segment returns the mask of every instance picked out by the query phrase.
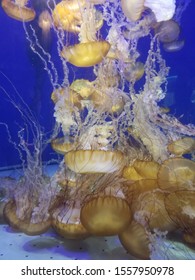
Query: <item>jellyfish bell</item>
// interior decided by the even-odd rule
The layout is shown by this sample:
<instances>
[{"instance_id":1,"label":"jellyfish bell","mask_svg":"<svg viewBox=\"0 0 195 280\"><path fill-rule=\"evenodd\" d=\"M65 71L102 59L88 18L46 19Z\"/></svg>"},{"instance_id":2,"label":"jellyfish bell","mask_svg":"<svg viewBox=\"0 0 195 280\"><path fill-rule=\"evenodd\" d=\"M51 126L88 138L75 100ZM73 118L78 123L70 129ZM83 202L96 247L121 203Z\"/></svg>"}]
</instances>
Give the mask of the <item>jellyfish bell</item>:
<instances>
[{"instance_id":1,"label":"jellyfish bell","mask_svg":"<svg viewBox=\"0 0 195 280\"><path fill-rule=\"evenodd\" d=\"M140 62L136 62L135 64L130 63L126 63L124 71L124 76L129 82L136 81L140 80L144 74L144 64Z\"/></svg>"},{"instance_id":2,"label":"jellyfish bell","mask_svg":"<svg viewBox=\"0 0 195 280\"><path fill-rule=\"evenodd\" d=\"M178 225L180 229L182 229L185 235L185 238L192 241L193 235L194 237L195 227L195 192L193 191L183 190L185 191L177 191L167 194L165 198L165 206L168 213L171 219Z\"/></svg>"},{"instance_id":3,"label":"jellyfish bell","mask_svg":"<svg viewBox=\"0 0 195 280\"><path fill-rule=\"evenodd\" d=\"M160 0L156 1L152 0L145 0L144 2L144 6L150 9L154 14L157 22L165 21L170 20L173 16L175 12L176 6L176 1L174 0Z\"/></svg>"},{"instance_id":4,"label":"jellyfish bell","mask_svg":"<svg viewBox=\"0 0 195 280\"><path fill-rule=\"evenodd\" d=\"M195 139L190 137L184 137L178 140L170 142L168 146L168 151L173 154L177 156L181 156L185 154L194 152L195 150Z\"/></svg>"},{"instance_id":5,"label":"jellyfish bell","mask_svg":"<svg viewBox=\"0 0 195 280\"><path fill-rule=\"evenodd\" d=\"M178 23L173 20L169 20L167 21L163 21L158 23L155 28L155 33L158 37L159 41L163 43L169 43L177 40L179 36L180 32L180 28L178 24Z\"/></svg>"},{"instance_id":6,"label":"jellyfish bell","mask_svg":"<svg viewBox=\"0 0 195 280\"><path fill-rule=\"evenodd\" d=\"M75 150L77 151L72 151L68 152L65 156L65 164L73 171L77 173L112 173L121 169L124 165L124 156L122 152L118 151L93 150Z\"/></svg>"},{"instance_id":7,"label":"jellyfish bell","mask_svg":"<svg viewBox=\"0 0 195 280\"><path fill-rule=\"evenodd\" d=\"M74 205L69 205L68 203L64 205L58 207L52 211L52 226L57 233L64 238L69 239L83 239L91 235L81 223L80 220L80 207L78 202L75 202Z\"/></svg>"},{"instance_id":8,"label":"jellyfish bell","mask_svg":"<svg viewBox=\"0 0 195 280\"><path fill-rule=\"evenodd\" d=\"M69 88L79 94L83 99L87 99L94 93L95 89L93 85L93 82L88 81L90 80L80 79L75 80L72 84L71 84Z\"/></svg>"},{"instance_id":9,"label":"jellyfish bell","mask_svg":"<svg viewBox=\"0 0 195 280\"><path fill-rule=\"evenodd\" d=\"M177 225L173 222L168 213L166 209L164 201L165 197L165 194L158 189L154 189L153 191L144 192L133 197L133 199L131 207L133 213L136 218L136 220L140 222L143 226L150 229L151 230L157 229L161 231L173 231L177 229Z\"/></svg>"},{"instance_id":10,"label":"jellyfish bell","mask_svg":"<svg viewBox=\"0 0 195 280\"><path fill-rule=\"evenodd\" d=\"M146 260L150 258L150 251L149 246L150 248L150 242L147 231L146 230L142 225L135 221L132 221L128 227L122 232L119 235L119 239L124 248L132 255L137 258L140 259L146 259Z\"/></svg>"},{"instance_id":11,"label":"jellyfish bell","mask_svg":"<svg viewBox=\"0 0 195 280\"><path fill-rule=\"evenodd\" d=\"M136 21L140 19L141 15L145 8L144 7L144 0L136 1L138 0L129 0L131 1L125 0L121 0L121 4L123 12L127 18L128 18L132 21Z\"/></svg>"},{"instance_id":12,"label":"jellyfish bell","mask_svg":"<svg viewBox=\"0 0 195 280\"><path fill-rule=\"evenodd\" d=\"M62 138L57 138L51 141L51 145L54 151L58 153L63 155L68 152L75 149L76 145L76 143L71 141L67 141L64 137L60 137Z\"/></svg>"},{"instance_id":13,"label":"jellyfish bell","mask_svg":"<svg viewBox=\"0 0 195 280\"><path fill-rule=\"evenodd\" d=\"M7 15L14 19L25 22L31 21L35 19L36 14L34 10L25 6L27 1L21 1L13 2L10 0L3 0L1 4L3 9Z\"/></svg>"},{"instance_id":14,"label":"jellyfish bell","mask_svg":"<svg viewBox=\"0 0 195 280\"><path fill-rule=\"evenodd\" d=\"M174 14L175 10L175 0L161 0L157 1L151 0L121 0L121 3L122 9L126 17L130 19L132 21L136 21L140 19L144 10L148 7L154 14L157 22L168 20L172 18Z\"/></svg>"},{"instance_id":15,"label":"jellyfish bell","mask_svg":"<svg viewBox=\"0 0 195 280\"><path fill-rule=\"evenodd\" d=\"M130 224L131 220L131 213L130 208L128 204L124 199L118 197L106 195L102 196L93 197L83 205L81 209L81 213L80 217L82 225L92 234L98 236L107 236L119 234L121 232Z\"/></svg>"},{"instance_id":16,"label":"jellyfish bell","mask_svg":"<svg viewBox=\"0 0 195 280\"><path fill-rule=\"evenodd\" d=\"M174 191L179 190L195 190L195 163L191 160L183 158L171 158L169 159L164 161L161 165L158 172L158 184L161 189L166 190Z\"/></svg>"},{"instance_id":17,"label":"jellyfish bell","mask_svg":"<svg viewBox=\"0 0 195 280\"><path fill-rule=\"evenodd\" d=\"M146 161L136 160L132 165L128 166L126 166L123 170L123 177L126 179L130 180L135 181L143 179L151 179L156 180L157 178L157 176L158 170L160 166L157 162L153 161Z\"/></svg>"},{"instance_id":18,"label":"jellyfish bell","mask_svg":"<svg viewBox=\"0 0 195 280\"><path fill-rule=\"evenodd\" d=\"M158 187L157 182L156 180L146 179L142 179L134 182L125 182L124 185L125 186L124 191L125 197L132 209L134 208L134 205L136 205L137 201L138 200L140 195L146 192L152 192L152 191L157 189Z\"/></svg>"},{"instance_id":19,"label":"jellyfish bell","mask_svg":"<svg viewBox=\"0 0 195 280\"><path fill-rule=\"evenodd\" d=\"M110 44L106 41L91 41L89 42L81 43L73 45L74 46L64 47L61 53L62 57L64 58L70 63L78 67L88 67L93 66L96 64L100 63L107 54L110 48Z\"/></svg>"},{"instance_id":20,"label":"jellyfish bell","mask_svg":"<svg viewBox=\"0 0 195 280\"><path fill-rule=\"evenodd\" d=\"M67 1L62 1L55 5L52 15L53 17L54 24L56 27L60 27L65 30L67 31L74 32L79 32L80 30L80 26L82 17L80 9L84 4L85 1L84 0L80 1L74 0L69 0Z\"/></svg>"},{"instance_id":21,"label":"jellyfish bell","mask_svg":"<svg viewBox=\"0 0 195 280\"><path fill-rule=\"evenodd\" d=\"M178 41L174 41L169 43L164 43L163 45L163 49L167 52L175 52L179 51L184 47L185 41L183 40L176 40Z\"/></svg>"},{"instance_id":22,"label":"jellyfish bell","mask_svg":"<svg viewBox=\"0 0 195 280\"><path fill-rule=\"evenodd\" d=\"M10 226L19 230L20 230L26 234L32 236L41 234L46 232L51 226L51 221L50 217L47 219L43 221L41 221L37 223L31 222L30 216L24 219L22 219L18 218L16 214L16 205L14 201L12 200L5 205L4 212L4 214L5 218Z\"/></svg>"},{"instance_id":23,"label":"jellyfish bell","mask_svg":"<svg viewBox=\"0 0 195 280\"><path fill-rule=\"evenodd\" d=\"M68 170L66 167L65 172L63 172L63 176L59 176L58 183L62 189L67 190L69 188L74 188L79 187L80 184L77 182L81 179L80 178L79 174L78 174L74 172L69 169Z\"/></svg>"},{"instance_id":24,"label":"jellyfish bell","mask_svg":"<svg viewBox=\"0 0 195 280\"><path fill-rule=\"evenodd\" d=\"M38 24L42 31L43 40L44 42L48 42L49 40L50 34L50 30L52 26L52 18L48 10L44 10L39 16L38 20Z\"/></svg>"}]
</instances>

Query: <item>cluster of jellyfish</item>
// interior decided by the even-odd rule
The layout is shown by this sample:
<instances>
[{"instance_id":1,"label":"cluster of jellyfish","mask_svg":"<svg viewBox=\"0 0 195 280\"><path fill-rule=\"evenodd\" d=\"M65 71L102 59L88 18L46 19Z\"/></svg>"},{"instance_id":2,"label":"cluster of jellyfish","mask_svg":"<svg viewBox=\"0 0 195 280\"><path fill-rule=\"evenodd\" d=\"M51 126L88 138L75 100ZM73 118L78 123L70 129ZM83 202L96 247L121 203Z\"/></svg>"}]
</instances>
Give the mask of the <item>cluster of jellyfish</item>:
<instances>
[{"instance_id":1,"label":"cluster of jellyfish","mask_svg":"<svg viewBox=\"0 0 195 280\"><path fill-rule=\"evenodd\" d=\"M48 1L45 9L39 16L28 0L2 0L2 7L8 16L22 22L26 36L31 48L41 59L50 79L53 89L51 96L54 106L54 115L59 134L51 140L52 149L62 157L58 171L51 177L45 176L42 171L41 154L41 132L33 124L35 141L33 151L29 151L21 134L19 134L20 144L16 147L26 152L28 161L22 177L16 182L6 182L14 185L3 207L4 217L10 225L29 235L37 235L45 232L51 227L61 236L66 239L83 239L92 236L118 236L122 245L130 254L139 259L151 259L156 240L168 239L175 234L179 235L185 244L193 245L195 241L195 128L193 124L184 125L175 117L159 106L159 102L166 96L168 68L161 54L161 49L170 52L179 51L184 45L184 41L180 39L180 18L189 1L161 0L76 0ZM59 62L55 64L50 54L46 52L39 42L34 29L29 23L36 19L46 38L51 31L55 34L55 41ZM69 82L69 73L72 66L80 69L90 71L94 80L76 79L76 73L73 81ZM143 63L138 50L138 43L144 36L150 40L147 58ZM144 84L138 90L136 84L141 78ZM63 81L58 77L59 68L63 70ZM70 36L74 36L75 44L69 43Z\"/></svg>"}]
</instances>

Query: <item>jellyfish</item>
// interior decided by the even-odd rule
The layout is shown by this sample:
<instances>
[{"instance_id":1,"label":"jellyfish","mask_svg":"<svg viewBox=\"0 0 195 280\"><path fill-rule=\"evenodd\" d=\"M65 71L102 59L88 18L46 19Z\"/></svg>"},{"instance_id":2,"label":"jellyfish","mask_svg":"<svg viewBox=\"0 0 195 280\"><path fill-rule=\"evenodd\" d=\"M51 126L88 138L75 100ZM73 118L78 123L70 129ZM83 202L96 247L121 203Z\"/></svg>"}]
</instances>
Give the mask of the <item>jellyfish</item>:
<instances>
[{"instance_id":1,"label":"jellyfish","mask_svg":"<svg viewBox=\"0 0 195 280\"><path fill-rule=\"evenodd\" d=\"M38 20L38 24L42 31L42 34L43 40L46 44L49 40L50 36L50 30L52 26L52 19L50 14L48 10L44 10L39 16Z\"/></svg>"},{"instance_id":2,"label":"jellyfish","mask_svg":"<svg viewBox=\"0 0 195 280\"><path fill-rule=\"evenodd\" d=\"M44 220L46 221L42 220L39 222L30 222L30 218L28 217L29 213L26 213L26 217L22 219L18 218L16 205L14 201L9 201L5 206L4 210L4 214L5 218L11 227L20 230L26 234L29 235L38 235L45 232L50 228L51 224L51 223L50 219Z\"/></svg>"},{"instance_id":3,"label":"jellyfish","mask_svg":"<svg viewBox=\"0 0 195 280\"><path fill-rule=\"evenodd\" d=\"M104 22L98 17L98 22L96 18L97 16L96 10L89 4L85 3L86 5L82 12L82 18L81 27L79 33L79 39L80 43L78 44L63 47L61 54L63 58L64 58L69 62L74 65L78 67L89 67L94 65L100 63L107 54L110 48L110 44L106 40L98 41L96 38L97 27L100 28ZM93 24L89 25L88 23L89 19Z\"/></svg>"},{"instance_id":4,"label":"jellyfish","mask_svg":"<svg viewBox=\"0 0 195 280\"><path fill-rule=\"evenodd\" d=\"M194 243L195 241L194 236L195 238L195 204L194 191L186 190L180 191L182 190L178 190L167 195L165 199L165 205L166 209L168 212L170 217L178 226L182 231L184 240L189 243Z\"/></svg>"},{"instance_id":5,"label":"jellyfish","mask_svg":"<svg viewBox=\"0 0 195 280\"><path fill-rule=\"evenodd\" d=\"M119 234L121 232L130 224L131 218L131 213L130 208L125 200L121 198L113 196L103 195L105 196L98 196L93 198L93 197L82 206L80 218L83 225L91 234L99 236L106 236Z\"/></svg>"},{"instance_id":6,"label":"jellyfish","mask_svg":"<svg viewBox=\"0 0 195 280\"><path fill-rule=\"evenodd\" d=\"M176 41L178 39L180 32L180 28L178 24L178 23L173 20L169 20L167 21L163 21L157 24L155 30L155 34L157 34L159 41L167 44L168 43Z\"/></svg>"},{"instance_id":7,"label":"jellyfish","mask_svg":"<svg viewBox=\"0 0 195 280\"><path fill-rule=\"evenodd\" d=\"M81 225L80 218L80 210L81 206L79 201L74 201L73 205L70 204L72 203L65 202L65 205L59 205L55 208L52 211L52 226L57 233L61 236L67 239L83 239L90 236L90 234L82 224Z\"/></svg>"},{"instance_id":8,"label":"jellyfish","mask_svg":"<svg viewBox=\"0 0 195 280\"><path fill-rule=\"evenodd\" d=\"M174 41L169 43L164 43L163 45L163 49L168 52L174 52L179 51L184 47L185 41L183 40L176 40L178 41Z\"/></svg>"},{"instance_id":9,"label":"jellyfish","mask_svg":"<svg viewBox=\"0 0 195 280\"><path fill-rule=\"evenodd\" d=\"M26 22L34 20L34 19L36 15L35 11L33 9L26 7L28 0L19 0L12 2L14 1L8 0L3 0L1 4L2 6L2 7L8 16L17 20Z\"/></svg>"},{"instance_id":10,"label":"jellyfish","mask_svg":"<svg viewBox=\"0 0 195 280\"><path fill-rule=\"evenodd\" d=\"M174 191L177 190L194 190L195 186L195 162L191 160L183 158L179 158L175 157L176 158L171 158L163 162L159 169L158 174L158 184L161 189L166 190Z\"/></svg>"},{"instance_id":11,"label":"jellyfish","mask_svg":"<svg viewBox=\"0 0 195 280\"><path fill-rule=\"evenodd\" d=\"M132 81L137 81L141 79L143 77L144 73L144 64L140 62L137 61L135 64L127 63L125 68L124 71L124 76L126 79L126 80L131 82Z\"/></svg>"},{"instance_id":12,"label":"jellyfish","mask_svg":"<svg viewBox=\"0 0 195 280\"><path fill-rule=\"evenodd\" d=\"M168 20L172 18L174 14L175 10L175 0L171 0L165 1L167 0L161 0L156 3L156 1L152 0L131 0L129 1L125 0L121 0L122 9L127 18L128 18L132 21L136 21L140 19L144 10L148 7L153 12L156 18L157 22Z\"/></svg>"},{"instance_id":13,"label":"jellyfish","mask_svg":"<svg viewBox=\"0 0 195 280\"><path fill-rule=\"evenodd\" d=\"M134 181L138 180L147 179L156 180L158 171L160 165L156 162L152 161L144 161L136 160L133 164L133 165L125 167L123 170L123 177L126 179Z\"/></svg>"},{"instance_id":14,"label":"jellyfish","mask_svg":"<svg viewBox=\"0 0 195 280\"><path fill-rule=\"evenodd\" d=\"M62 57L69 61L72 64L78 67L89 67L101 62L108 52L110 48L110 44L108 42L104 41L89 41L91 42L87 42L74 45L75 46L64 47L62 51Z\"/></svg>"},{"instance_id":15,"label":"jellyfish","mask_svg":"<svg viewBox=\"0 0 195 280\"><path fill-rule=\"evenodd\" d=\"M170 153L172 153L177 156L181 156L185 154L192 153L195 149L195 139L193 138L188 137L184 137L177 140L173 141L168 145L168 149Z\"/></svg>"},{"instance_id":16,"label":"jellyfish","mask_svg":"<svg viewBox=\"0 0 195 280\"><path fill-rule=\"evenodd\" d=\"M87 99L92 95L95 90L93 83L88 80L82 79L78 79L74 81L73 82L70 86L69 88L80 95L83 99Z\"/></svg>"},{"instance_id":17,"label":"jellyfish","mask_svg":"<svg viewBox=\"0 0 195 280\"><path fill-rule=\"evenodd\" d=\"M123 154L119 151L114 151L94 150L75 150L77 151L72 151L68 152L65 156L65 162L68 167L75 172L80 173L112 173L119 170L123 167L124 163Z\"/></svg>"},{"instance_id":18,"label":"jellyfish","mask_svg":"<svg viewBox=\"0 0 195 280\"><path fill-rule=\"evenodd\" d=\"M77 0L74 0L70 1L62 1L57 4L54 9L52 14L54 23L56 27L60 27L65 30L72 32L79 32L80 28L81 21L82 17L80 9L84 4L86 2L83 0L78 2Z\"/></svg>"},{"instance_id":19,"label":"jellyfish","mask_svg":"<svg viewBox=\"0 0 195 280\"><path fill-rule=\"evenodd\" d=\"M157 229L161 231L175 231L177 228L176 224L173 222L168 213L164 204L165 194L160 191L160 190L156 188L152 191L145 192L139 193L134 195L131 207L133 213L135 218L136 216L136 220L140 222L145 228L152 230Z\"/></svg>"},{"instance_id":20,"label":"jellyfish","mask_svg":"<svg viewBox=\"0 0 195 280\"><path fill-rule=\"evenodd\" d=\"M124 248L132 255L137 258L140 259L150 259L150 242L148 234L146 230L142 225L135 221L132 221L130 225L122 232L119 235L119 239Z\"/></svg>"},{"instance_id":21,"label":"jellyfish","mask_svg":"<svg viewBox=\"0 0 195 280\"><path fill-rule=\"evenodd\" d=\"M60 137L62 138L57 138L52 140L51 142L51 146L55 152L56 152L63 155L68 152L75 149L76 147L76 143L65 139L64 137Z\"/></svg>"}]
</instances>

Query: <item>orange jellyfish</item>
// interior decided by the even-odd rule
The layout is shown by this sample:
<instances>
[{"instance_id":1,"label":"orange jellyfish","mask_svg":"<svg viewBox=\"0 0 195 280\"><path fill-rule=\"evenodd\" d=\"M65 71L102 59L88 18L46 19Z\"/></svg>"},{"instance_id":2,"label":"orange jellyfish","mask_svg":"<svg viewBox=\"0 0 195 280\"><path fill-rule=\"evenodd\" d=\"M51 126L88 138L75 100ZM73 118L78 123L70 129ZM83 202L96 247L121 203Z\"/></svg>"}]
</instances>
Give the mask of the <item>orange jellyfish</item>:
<instances>
[{"instance_id":1,"label":"orange jellyfish","mask_svg":"<svg viewBox=\"0 0 195 280\"><path fill-rule=\"evenodd\" d=\"M158 171L160 165L156 162L152 161L145 161L137 160L130 166L128 166L124 168L123 172L123 176L125 179L134 181L144 179L157 179L157 175Z\"/></svg>"},{"instance_id":2,"label":"orange jellyfish","mask_svg":"<svg viewBox=\"0 0 195 280\"><path fill-rule=\"evenodd\" d=\"M166 190L170 191L185 190L195 190L195 162L192 161L184 158L171 158L169 159L164 161L160 167L158 173L158 184L160 188Z\"/></svg>"},{"instance_id":3,"label":"orange jellyfish","mask_svg":"<svg viewBox=\"0 0 195 280\"><path fill-rule=\"evenodd\" d=\"M68 152L75 149L76 145L76 143L70 141L65 139L64 137L60 137L62 138L57 138L51 141L51 145L54 151L60 154L64 154L63 155Z\"/></svg>"},{"instance_id":4,"label":"orange jellyfish","mask_svg":"<svg viewBox=\"0 0 195 280\"><path fill-rule=\"evenodd\" d=\"M52 225L56 232L61 236L68 239L82 239L88 237L90 234L81 223L80 220L80 203L79 201L75 201L72 206L70 203L66 202L64 203L65 205L58 206L57 208L52 211Z\"/></svg>"},{"instance_id":5,"label":"orange jellyfish","mask_svg":"<svg viewBox=\"0 0 195 280\"><path fill-rule=\"evenodd\" d=\"M93 83L88 80L82 79L78 79L74 81L73 81L69 88L78 94L84 99L87 99L94 93L95 89Z\"/></svg>"},{"instance_id":6,"label":"orange jellyfish","mask_svg":"<svg viewBox=\"0 0 195 280\"><path fill-rule=\"evenodd\" d=\"M141 189L138 183L139 181L134 184L140 188L140 192L135 190L133 194L133 198L131 203L130 203L133 214L137 221L139 221L142 225L148 229L152 230L157 229L161 231L172 231L176 229L176 224L171 220L164 203L165 195L162 191L157 188L155 188L155 184L151 181L152 183L147 182L146 187L147 185L148 191L144 191L144 181L141 185ZM150 192L149 188L154 188ZM157 182L156 185L157 187Z\"/></svg>"},{"instance_id":7,"label":"orange jellyfish","mask_svg":"<svg viewBox=\"0 0 195 280\"><path fill-rule=\"evenodd\" d=\"M34 10L27 7L26 6L28 0L25 1L25 0L22 1L18 0L14 2L10 0L2 0L2 4L1 2L2 7L7 15L17 20L26 22L31 21L34 19L36 14Z\"/></svg>"},{"instance_id":8,"label":"orange jellyfish","mask_svg":"<svg viewBox=\"0 0 195 280\"><path fill-rule=\"evenodd\" d=\"M119 151L114 151L94 150L75 150L77 151L72 151L68 152L65 156L65 164L73 171L77 173L112 173L121 169L124 165L124 155Z\"/></svg>"},{"instance_id":9,"label":"orange jellyfish","mask_svg":"<svg viewBox=\"0 0 195 280\"><path fill-rule=\"evenodd\" d=\"M61 53L62 57L72 64L78 67L88 67L93 66L96 64L100 63L107 54L110 48L110 46L109 42L105 41L90 41L88 42L87 42L76 44L72 46L66 47L64 47Z\"/></svg>"},{"instance_id":10,"label":"orange jellyfish","mask_svg":"<svg viewBox=\"0 0 195 280\"><path fill-rule=\"evenodd\" d=\"M45 221L41 221L38 223L32 223L31 220L30 215L28 215L32 213L26 213L26 217L25 219L21 219L17 217L16 213L16 205L14 201L12 200L13 201L9 201L5 206L4 210L4 214L5 218L10 226L17 229L21 230L23 232L28 235L38 235L45 232L49 229L51 225L51 221L50 218L46 219Z\"/></svg>"},{"instance_id":11,"label":"orange jellyfish","mask_svg":"<svg viewBox=\"0 0 195 280\"><path fill-rule=\"evenodd\" d=\"M195 152L195 139L193 138L188 137L184 137L184 138L179 139L170 143L168 146L168 150L169 152L175 154L173 155L182 156L183 154L192 153L194 150Z\"/></svg>"},{"instance_id":12,"label":"orange jellyfish","mask_svg":"<svg viewBox=\"0 0 195 280\"><path fill-rule=\"evenodd\" d=\"M180 229L182 229L184 234L183 237L185 241L191 243L195 243L195 192L186 190L184 191L176 191L167 195L165 199L165 206L172 220L178 225Z\"/></svg>"},{"instance_id":13,"label":"orange jellyfish","mask_svg":"<svg viewBox=\"0 0 195 280\"><path fill-rule=\"evenodd\" d=\"M150 241L147 232L143 226L137 222L136 221L132 221L130 225L122 232L119 235L119 239L124 248L132 255L137 258L140 259L149 259L150 257L150 249L149 251Z\"/></svg>"},{"instance_id":14,"label":"orange jellyfish","mask_svg":"<svg viewBox=\"0 0 195 280\"><path fill-rule=\"evenodd\" d=\"M82 225L93 235L102 236L107 235L105 236L115 235L120 233L130 224L131 220L131 211L129 206L125 199L124 199L110 195L101 196L93 197L83 205L81 209L81 213L80 217Z\"/></svg>"},{"instance_id":15,"label":"orange jellyfish","mask_svg":"<svg viewBox=\"0 0 195 280\"><path fill-rule=\"evenodd\" d=\"M55 7L53 11L53 15L54 24L56 27L60 27L65 30L67 31L74 32L79 32L80 30L80 26L82 17L81 13L80 8L84 6L85 2L84 0L76 1L78 0L71 0L69 1L62 1L58 3Z\"/></svg>"}]
</instances>

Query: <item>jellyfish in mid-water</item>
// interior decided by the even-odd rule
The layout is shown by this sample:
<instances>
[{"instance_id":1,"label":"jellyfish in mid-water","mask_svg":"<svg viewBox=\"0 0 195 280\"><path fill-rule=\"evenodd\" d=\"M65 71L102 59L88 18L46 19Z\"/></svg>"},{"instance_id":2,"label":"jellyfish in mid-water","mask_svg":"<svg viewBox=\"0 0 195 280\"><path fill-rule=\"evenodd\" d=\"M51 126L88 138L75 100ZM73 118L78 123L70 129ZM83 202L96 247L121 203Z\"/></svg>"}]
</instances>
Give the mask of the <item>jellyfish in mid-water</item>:
<instances>
[{"instance_id":1,"label":"jellyfish in mid-water","mask_svg":"<svg viewBox=\"0 0 195 280\"><path fill-rule=\"evenodd\" d=\"M36 14L34 10L26 6L28 1L29 0L19 0L15 1L7 0L3 0L1 4L2 6L2 7L8 16L17 20L26 22L31 21L35 18Z\"/></svg>"},{"instance_id":2,"label":"jellyfish in mid-water","mask_svg":"<svg viewBox=\"0 0 195 280\"><path fill-rule=\"evenodd\" d=\"M42 35L44 43L47 43L50 39L50 30L52 26L52 19L50 14L48 10L45 10L39 15L38 24L42 31Z\"/></svg>"},{"instance_id":3,"label":"jellyfish in mid-water","mask_svg":"<svg viewBox=\"0 0 195 280\"><path fill-rule=\"evenodd\" d=\"M175 10L175 2L174 0L170 0L166 1L165 0L161 0L157 2L153 0L131 0L129 1L125 0L121 0L122 7L123 11L128 18L133 21L136 21L140 19L143 12L146 8L147 8L151 9L155 16L157 21L158 22L167 20L173 17Z\"/></svg>"}]
</instances>

